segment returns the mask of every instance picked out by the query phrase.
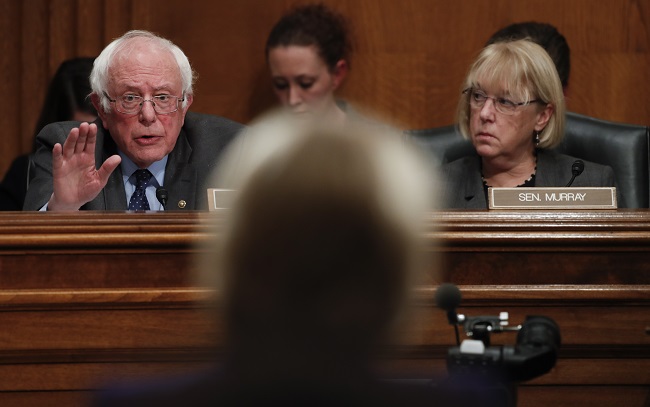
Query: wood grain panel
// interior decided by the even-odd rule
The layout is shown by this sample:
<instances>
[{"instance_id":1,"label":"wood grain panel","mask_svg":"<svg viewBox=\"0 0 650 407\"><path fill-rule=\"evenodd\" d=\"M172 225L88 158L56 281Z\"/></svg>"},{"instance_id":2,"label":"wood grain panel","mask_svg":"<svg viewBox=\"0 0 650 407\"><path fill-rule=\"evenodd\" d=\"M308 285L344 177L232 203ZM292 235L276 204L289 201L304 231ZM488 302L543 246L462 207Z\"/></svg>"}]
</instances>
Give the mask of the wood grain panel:
<instances>
[{"instance_id":1,"label":"wood grain panel","mask_svg":"<svg viewBox=\"0 0 650 407\"><path fill-rule=\"evenodd\" d=\"M22 138L21 125L22 100L20 96L22 91L21 84L21 36L22 26L20 22L21 18L21 2L4 0L0 2L0 51L3 56L0 60L0 74L5 79L0 81L0 95L15 95L15 97L0 97L0 110L3 116L2 125L3 135L0 139L0 174L4 174L14 156L21 150L21 142Z\"/></svg>"},{"instance_id":2,"label":"wood grain panel","mask_svg":"<svg viewBox=\"0 0 650 407\"><path fill-rule=\"evenodd\" d=\"M34 1L22 3L21 17L18 21L22 22L21 61L21 86L20 97L16 99L20 107L20 131L16 134L21 137L15 141L17 148L14 153L27 152L32 150L35 128L47 90L49 82L57 67L52 68L53 63L50 58L52 50L51 45L51 22L49 18L49 2L45 0L34 0Z\"/></svg>"},{"instance_id":3,"label":"wood grain panel","mask_svg":"<svg viewBox=\"0 0 650 407\"><path fill-rule=\"evenodd\" d=\"M104 10L102 18L104 27L104 43L97 52L99 53L104 46L111 42L114 38L118 37L128 30L138 28L134 26L133 15L133 6L134 2L126 0L113 0L107 1L103 0Z\"/></svg>"},{"instance_id":4,"label":"wood grain panel","mask_svg":"<svg viewBox=\"0 0 650 407\"><path fill-rule=\"evenodd\" d=\"M201 303L210 297L210 292L202 289L144 290L17 291L0 293L0 323L13 329L0 334L0 374L4 379L0 387L0 402L10 392L33 393L33 397L95 389L116 379L131 380L192 372L205 367L219 336L209 329ZM639 340L638 330L621 328L627 325L634 329L634 316L648 316L649 287L635 287L636 292L629 292L623 288L591 289L591 295L569 287L530 288L530 296L525 288L461 287L466 299L461 311L475 315L494 314L502 309L484 305L490 302L507 304L513 321L530 312L552 316L561 326L564 343L557 366L549 373L520 387L521 394L543 390L546 394L544 400L557 403L565 398L575 399L580 391L606 386L612 400L636 402L650 382L650 357L647 338ZM444 354L453 341L452 329L446 325L444 313L434 307L430 298L431 289L417 291L422 305L408 336L409 343L398 353L380 363L386 376L426 380L435 379L444 373ZM645 311L624 310L626 303L646 303ZM583 305L598 304L608 301L608 308L590 309ZM633 397L621 393L618 388L637 389ZM514 338L499 338L495 343L514 344ZM594 405L588 398L574 405ZM549 309L545 304L558 304ZM616 313L623 306L621 316Z\"/></svg>"},{"instance_id":5,"label":"wood grain panel","mask_svg":"<svg viewBox=\"0 0 650 407\"><path fill-rule=\"evenodd\" d=\"M84 392L78 391L55 391L51 392L0 392L0 404L4 407L34 407L53 406L86 407L92 405L93 393L88 391Z\"/></svg>"},{"instance_id":6,"label":"wood grain panel","mask_svg":"<svg viewBox=\"0 0 650 407\"><path fill-rule=\"evenodd\" d=\"M48 7L49 11L48 15L50 24L48 35L50 53L48 63L48 72L52 73L56 71L61 61L68 59L76 54L76 39L75 35L76 29L77 13L76 2L64 0L50 0Z\"/></svg>"},{"instance_id":7,"label":"wood grain panel","mask_svg":"<svg viewBox=\"0 0 650 407\"><path fill-rule=\"evenodd\" d=\"M556 406L561 407L568 406L615 407L625 406L628 407L646 407L650 394L650 389L646 386L633 386L605 387L592 386L570 387L557 386L549 387L545 386L543 387L525 387L521 389L518 394L518 401L520 406L541 407Z\"/></svg>"},{"instance_id":8,"label":"wood grain panel","mask_svg":"<svg viewBox=\"0 0 650 407\"><path fill-rule=\"evenodd\" d=\"M25 289L95 287L115 288L120 287L129 287L133 288L151 286L165 287L186 286L191 285L194 274L192 268L187 266L192 258L188 252L148 253L144 251L139 252L105 253L83 253L83 250L65 254L26 253L4 256L0 261L0 286L4 289ZM25 270L32 270L34 273L26 273ZM157 264L153 269L151 264Z\"/></svg>"},{"instance_id":9,"label":"wood grain panel","mask_svg":"<svg viewBox=\"0 0 650 407\"><path fill-rule=\"evenodd\" d=\"M214 307L215 291L195 286L190 258L203 250L201 244L211 239L207 213L82 213L0 213L0 326L11 327L0 332L0 401L3 405L35 405L60 400L68 405L84 405L91 393L112 378L134 379L162 374L180 374L203 368L221 349L224 328ZM557 365L552 371L521 386L520 398L525 405L587 405L608 406L616 402L642 407L650 381L650 283L646 271L650 233L650 211L586 212L439 212L426 216L426 251L472 260L443 276L460 284L463 299L458 311L469 316L492 315L508 310L511 324L521 323L527 315L544 315L553 318L561 328L562 344ZM380 371L389 377L429 380L444 375L446 352L455 339L444 312L435 307L433 297L439 277L433 270L413 291L414 305L397 326L398 334L379 362ZM513 333L492 336L493 344L513 345L516 341ZM484 269L485 255L497 255L486 263L499 262L494 269ZM607 262L593 256L603 254L619 259ZM537 279L541 283L522 282Z\"/></svg>"},{"instance_id":10,"label":"wood grain panel","mask_svg":"<svg viewBox=\"0 0 650 407\"><path fill-rule=\"evenodd\" d=\"M131 349L140 347L170 349L180 349L200 346L207 348L212 342L208 340L205 330L206 323L195 310L182 311L172 309L168 310L145 311L129 310L58 311L43 312L36 311L10 312L0 314L0 319L12 330L6 330L0 337L3 343L3 351L12 351L29 349L42 350L109 349Z\"/></svg>"},{"instance_id":11,"label":"wood grain panel","mask_svg":"<svg viewBox=\"0 0 650 407\"><path fill-rule=\"evenodd\" d=\"M105 23L102 17L103 5L103 1L93 0L77 0L77 17L76 24L71 24L73 29L75 29L76 43L76 48L74 51L74 56L89 57L97 56L100 50L107 44L103 35Z\"/></svg>"},{"instance_id":12,"label":"wood grain panel","mask_svg":"<svg viewBox=\"0 0 650 407\"><path fill-rule=\"evenodd\" d=\"M117 363L39 364L26 364L18 369L0 366L0 373L6 381L0 385L0 393L10 390L27 392L44 391L65 391L97 389L116 381L122 381L156 377L161 378L174 374L179 375L195 373L207 365L203 362L196 362L179 362L175 363L165 362L151 362L134 365L128 365Z\"/></svg>"}]
</instances>

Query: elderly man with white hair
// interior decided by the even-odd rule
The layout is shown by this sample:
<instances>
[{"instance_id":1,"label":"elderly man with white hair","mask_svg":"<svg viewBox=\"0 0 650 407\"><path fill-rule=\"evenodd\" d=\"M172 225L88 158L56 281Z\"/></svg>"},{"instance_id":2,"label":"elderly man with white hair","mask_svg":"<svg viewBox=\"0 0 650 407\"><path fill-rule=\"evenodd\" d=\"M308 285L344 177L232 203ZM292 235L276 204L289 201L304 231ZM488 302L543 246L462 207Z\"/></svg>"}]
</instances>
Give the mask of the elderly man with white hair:
<instances>
[{"instance_id":1,"label":"elderly man with white hair","mask_svg":"<svg viewBox=\"0 0 650 407\"><path fill-rule=\"evenodd\" d=\"M130 31L108 45L96 59L90 79L92 88L91 99L100 116L94 123L62 122L46 126L36 138L40 146L34 157L33 177L28 188L24 210L74 211L79 210L189 210L207 207L205 183L222 150L235 136L243 126L225 118L187 112L193 100L193 71L187 58L180 48L168 40L146 31Z\"/></svg>"}]
</instances>

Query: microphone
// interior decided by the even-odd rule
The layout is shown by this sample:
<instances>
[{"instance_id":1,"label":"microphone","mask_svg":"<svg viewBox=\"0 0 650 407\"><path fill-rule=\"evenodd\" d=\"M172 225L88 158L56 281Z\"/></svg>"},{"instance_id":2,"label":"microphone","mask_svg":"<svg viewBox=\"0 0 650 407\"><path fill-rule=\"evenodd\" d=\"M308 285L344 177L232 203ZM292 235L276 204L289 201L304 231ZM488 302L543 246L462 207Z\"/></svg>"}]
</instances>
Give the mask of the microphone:
<instances>
[{"instance_id":1,"label":"microphone","mask_svg":"<svg viewBox=\"0 0 650 407\"><path fill-rule=\"evenodd\" d=\"M514 347L509 346L503 349L503 361L507 369L509 377L514 380L525 381L537 377L550 371L556 363L561 342L560 329L556 322L550 318L542 316L527 316L517 336L517 341Z\"/></svg>"},{"instance_id":2,"label":"microphone","mask_svg":"<svg viewBox=\"0 0 650 407\"><path fill-rule=\"evenodd\" d=\"M576 177L580 175L584 170L584 162L581 160L576 160L572 165L572 177L566 186L566 187L570 187L574 181Z\"/></svg>"},{"instance_id":3,"label":"microphone","mask_svg":"<svg viewBox=\"0 0 650 407\"><path fill-rule=\"evenodd\" d=\"M447 368L453 381L459 379L461 385L469 374L470 380L485 379L489 389L497 385L498 390L502 384L512 391L511 387L514 382L532 379L550 371L556 363L561 342L560 328L551 318L539 315L527 316L523 324L516 326L508 326L508 312L502 312L497 316L487 316L469 317L455 312L461 301L461 292L454 284L446 283L439 286L435 294L436 305L446 311L449 322L454 325L458 346L448 349ZM517 330L516 345L504 345L490 346L490 334ZM458 324L462 323L466 334L472 338L459 343ZM580 161L576 161L575 176L579 175L585 165ZM488 404L502 406L507 404Z\"/></svg>"},{"instance_id":4,"label":"microphone","mask_svg":"<svg viewBox=\"0 0 650 407\"><path fill-rule=\"evenodd\" d=\"M434 297L437 307L447 311L447 317L449 324L454 325L457 344L460 344L458 326L459 319L455 309L460 305L462 297L460 290L453 283L443 283L437 289Z\"/></svg>"},{"instance_id":5,"label":"microphone","mask_svg":"<svg viewBox=\"0 0 650 407\"><path fill-rule=\"evenodd\" d=\"M159 187L156 191L156 197L161 204L163 208L164 210L168 199L168 191L163 187Z\"/></svg>"}]
</instances>

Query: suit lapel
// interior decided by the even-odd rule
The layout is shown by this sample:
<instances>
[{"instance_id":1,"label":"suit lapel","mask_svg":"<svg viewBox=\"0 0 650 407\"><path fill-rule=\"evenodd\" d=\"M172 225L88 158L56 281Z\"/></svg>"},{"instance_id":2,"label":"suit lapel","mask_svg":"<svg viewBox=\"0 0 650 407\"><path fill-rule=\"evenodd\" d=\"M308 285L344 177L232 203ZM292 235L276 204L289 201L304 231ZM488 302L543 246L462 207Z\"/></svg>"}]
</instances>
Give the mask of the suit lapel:
<instances>
[{"instance_id":1,"label":"suit lapel","mask_svg":"<svg viewBox=\"0 0 650 407\"><path fill-rule=\"evenodd\" d=\"M123 175L121 170L121 166L118 166L110 176L108 181L105 187L102 191L103 199L105 206L107 210L127 210L126 195L124 187ZM109 156L106 156L105 160Z\"/></svg>"},{"instance_id":2,"label":"suit lapel","mask_svg":"<svg viewBox=\"0 0 650 407\"><path fill-rule=\"evenodd\" d=\"M188 138L183 128L180 133L174 149L169 155L165 171L165 175L164 186L167 190L169 195L166 210L191 210L198 209L197 198L196 194L200 193L197 187L197 172L190 160L192 153L192 149L187 139Z\"/></svg>"},{"instance_id":3,"label":"suit lapel","mask_svg":"<svg viewBox=\"0 0 650 407\"><path fill-rule=\"evenodd\" d=\"M568 180L562 176L562 170L558 164L556 157L553 153L540 149L537 152L537 168L535 186L540 187L561 187L565 185ZM567 174L570 175L570 168L567 169Z\"/></svg>"},{"instance_id":4,"label":"suit lapel","mask_svg":"<svg viewBox=\"0 0 650 407\"><path fill-rule=\"evenodd\" d=\"M461 190L463 194L462 198L463 198L467 209L484 209L488 206L483 192L484 190L481 178L480 157L477 155L472 155L467 158L466 164L469 169L467 174L478 174L478 176L469 176L464 178Z\"/></svg>"}]
</instances>

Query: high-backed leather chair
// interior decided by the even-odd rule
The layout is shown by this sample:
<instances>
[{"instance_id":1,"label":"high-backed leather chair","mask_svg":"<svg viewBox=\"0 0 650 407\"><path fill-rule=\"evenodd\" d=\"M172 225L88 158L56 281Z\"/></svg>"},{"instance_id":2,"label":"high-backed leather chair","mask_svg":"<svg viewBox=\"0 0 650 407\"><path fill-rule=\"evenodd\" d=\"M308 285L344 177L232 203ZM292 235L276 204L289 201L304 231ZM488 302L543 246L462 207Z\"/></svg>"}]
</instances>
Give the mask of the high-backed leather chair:
<instances>
[{"instance_id":1,"label":"high-backed leather chair","mask_svg":"<svg viewBox=\"0 0 650 407\"><path fill-rule=\"evenodd\" d=\"M615 173L618 187L627 208L648 208L650 204L650 135L648 126L635 125L606 121L574 113L567 113L567 117L564 140L557 151L579 158L612 167ZM407 130L404 134L434 159L441 163L449 162L474 152L474 148L468 140L464 140L454 125L436 128L415 130Z\"/></svg>"}]
</instances>

